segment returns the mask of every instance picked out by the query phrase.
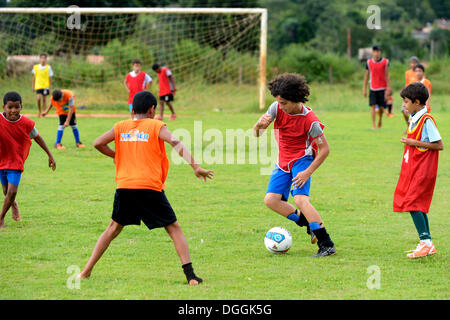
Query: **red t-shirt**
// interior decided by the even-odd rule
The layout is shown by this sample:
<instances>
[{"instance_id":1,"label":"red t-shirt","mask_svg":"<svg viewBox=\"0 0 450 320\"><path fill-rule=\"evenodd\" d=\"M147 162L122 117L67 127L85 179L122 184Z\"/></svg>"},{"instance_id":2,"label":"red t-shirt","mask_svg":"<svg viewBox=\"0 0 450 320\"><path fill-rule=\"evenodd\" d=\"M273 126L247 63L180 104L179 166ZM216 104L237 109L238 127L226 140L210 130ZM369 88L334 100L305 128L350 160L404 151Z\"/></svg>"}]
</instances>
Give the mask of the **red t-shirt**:
<instances>
[{"instance_id":1,"label":"red t-shirt","mask_svg":"<svg viewBox=\"0 0 450 320\"><path fill-rule=\"evenodd\" d=\"M370 89L373 91L386 89L387 85L386 74L387 67L388 69L389 60L385 58L380 58L382 60L376 61L372 58L367 60L367 67L369 71L370 77Z\"/></svg>"},{"instance_id":2,"label":"red t-shirt","mask_svg":"<svg viewBox=\"0 0 450 320\"><path fill-rule=\"evenodd\" d=\"M35 122L32 120L22 116L18 120L13 122L6 119L3 113L1 113L0 118L0 170L6 169L23 171L25 160L27 159L31 145L31 141L30 134L35 126Z\"/></svg>"},{"instance_id":3,"label":"red t-shirt","mask_svg":"<svg viewBox=\"0 0 450 320\"><path fill-rule=\"evenodd\" d=\"M314 137L309 134L314 124L316 121L322 130L324 126L314 113L311 108L304 106L300 114L288 114L281 109L278 104L276 118L274 124L274 131L279 150L278 157L278 167L284 171L289 172L296 160L308 155L315 157L319 149L313 140L324 134L322 133Z\"/></svg>"},{"instance_id":4,"label":"red t-shirt","mask_svg":"<svg viewBox=\"0 0 450 320\"><path fill-rule=\"evenodd\" d=\"M147 77L146 73L141 71L139 74L133 77L130 72L128 75L127 73L126 80L129 90L130 90L128 100L128 104L132 104L134 96L139 92L140 92L146 89L147 85L145 81L146 75Z\"/></svg>"},{"instance_id":5,"label":"red t-shirt","mask_svg":"<svg viewBox=\"0 0 450 320\"><path fill-rule=\"evenodd\" d=\"M169 79L167 74L168 72L171 74L169 69L166 67L162 67L161 70L162 71L156 75L158 75L159 85L159 97L164 96L172 93L172 89L170 85Z\"/></svg>"}]
</instances>

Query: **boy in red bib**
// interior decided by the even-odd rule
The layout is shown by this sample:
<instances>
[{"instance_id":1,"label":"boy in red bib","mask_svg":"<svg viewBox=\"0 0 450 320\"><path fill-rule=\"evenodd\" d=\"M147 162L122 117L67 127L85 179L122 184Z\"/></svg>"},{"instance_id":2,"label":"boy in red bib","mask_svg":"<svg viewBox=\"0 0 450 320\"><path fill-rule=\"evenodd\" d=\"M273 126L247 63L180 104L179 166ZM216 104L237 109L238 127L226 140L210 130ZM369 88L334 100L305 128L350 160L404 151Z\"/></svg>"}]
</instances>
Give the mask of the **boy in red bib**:
<instances>
[{"instance_id":1,"label":"boy in red bib","mask_svg":"<svg viewBox=\"0 0 450 320\"><path fill-rule=\"evenodd\" d=\"M166 66L161 66L156 63L151 68L157 73L159 84L159 90L160 110L160 114L154 118L158 120L163 120L164 116L164 104L167 103L172 114L169 120L175 120L177 116L174 110L173 105L174 97L176 90L174 78L171 70Z\"/></svg>"},{"instance_id":2,"label":"boy in red bib","mask_svg":"<svg viewBox=\"0 0 450 320\"><path fill-rule=\"evenodd\" d=\"M309 89L304 77L297 74L282 74L269 83L269 89L277 101L270 106L268 112L262 116L254 126L254 132L257 137L274 121L274 131L278 146L278 161L271 176L264 201L269 208L299 225L307 227L307 233L311 235L311 243L318 243L319 249L315 257L333 256L336 252L334 244L326 230L319 214L309 201L309 195L311 176L316 169L321 165L329 153L329 146L323 132L324 126L310 108L302 104L308 100ZM287 202L290 192L295 202L300 211Z\"/></svg>"},{"instance_id":3,"label":"boy in red bib","mask_svg":"<svg viewBox=\"0 0 450 320\"><path fill-rule=\"evenodd\" d=\"M17 193L21 175L24 170L24 164L28 156L31 145L31 139L34 139L38 144L47 154L49 158L49 166L55 171L56 165L54 159L45 142L35 127L35 122L21 115L22 103L21 96L15 92L9 92L5 94L3 101L4 105L3 107L4 111L0 116L0 179L5 197L0 216L0 228L4 228L4 218L10 207L12 211L12 216L15 221L20 220L20 215L17 203L15 200Z\"/></svg>"},{"instance_id":4,"label":"boy in red bib","mask_svg":"<svg viewBox=\"0 0 450 320\"><path fill-rule=\"evenodd\" d=\"M410 212L412 218L419 235L420 242L415 249L410 252L407 256L409 258L417 258L435 254L436 250L431 240L430 228L427 215L431 202L436 180L438 165L438 152L443 149L443 144L434 120L432 116L427 113L426 102L429 96L427 88L420 81L409 85L401 91L405 109L410 115L408 134L406 138L402 137L401 142L405 144L405 148L400 175L394 196L393 207L393 212Z\"/></svg>"},{"instance_id":5,"label":"boy in red bib","mask_svg":"<svg viewBox=\"0 0 450 320\"><path fill-rule=\"evenodd\" d=\"M132 113L132 104L135 94L144 90L147 89L147 83L149 89L152 83L152 78L146 73L141 71L142 67L142 63L138 58L133 61L133 70L125 77L124 84L127 89L129 93L128 101L129 107L129 112Z\"/></svg>"}]
</instances>

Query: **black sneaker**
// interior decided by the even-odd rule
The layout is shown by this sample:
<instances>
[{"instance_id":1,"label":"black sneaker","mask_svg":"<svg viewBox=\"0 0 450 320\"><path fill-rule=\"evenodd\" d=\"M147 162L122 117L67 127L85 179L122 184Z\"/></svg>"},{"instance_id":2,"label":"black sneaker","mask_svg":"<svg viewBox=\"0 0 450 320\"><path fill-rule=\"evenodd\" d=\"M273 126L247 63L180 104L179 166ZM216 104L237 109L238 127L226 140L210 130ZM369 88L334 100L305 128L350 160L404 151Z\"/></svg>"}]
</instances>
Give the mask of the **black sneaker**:
<instances>
[{"instance_id":1,"label":"black sneaker","mask_svg":"<svg viewBox=\"0 0 450 320\"><path fill-rule=\"evenodd\" d=\"M318 240L313 231L311 231L309 226L307 226L307 234L310 235L311 239L311 244L313 244L317 243Z\"/></svg>"},{"instance_id":2,"label":"black sneaker","mask_svg":"<svg viewBox=\"0 0 450 320\"><path fill-rule=\"evenodd\" d=\"M323 246L319 246L319 249L317 253L312 257L323 257L333 255L337 254L336 253L336 249L334 246L330 247Z\"/></svg>"}]
</instances>

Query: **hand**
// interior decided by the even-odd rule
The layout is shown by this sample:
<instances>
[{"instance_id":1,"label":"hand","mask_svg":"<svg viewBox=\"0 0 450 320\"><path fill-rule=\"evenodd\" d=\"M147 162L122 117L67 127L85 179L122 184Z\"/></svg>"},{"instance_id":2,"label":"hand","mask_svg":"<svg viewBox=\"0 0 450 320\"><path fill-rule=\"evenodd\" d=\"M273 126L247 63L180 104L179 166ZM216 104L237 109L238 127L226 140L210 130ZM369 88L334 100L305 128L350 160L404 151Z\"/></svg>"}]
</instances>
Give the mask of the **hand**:
<instances>
[{"instance_id":1,"label":"hand","mask_svg":"<svg viewBox=\"0 0 450 320\"><path fill-rule=\"evenodd\" d=\"M402 137L401 140L401 142L405 144L406 145L411 146L415 146L416 141L415 139L405 138L407 137Z\"/></svg>"},{"instance_id":2,"label":"hand","mask_svg":"<svg viewBox=\"0 0 450 320\"><path fill-rule=\"evenodd\" d=\"M271 115L267 114L265 114L261 116L262 117L258 120L257 127L260 128L267 128L270 124L272 122L272 118Z\"/></svg>"},{"instance_id":3,"label":"hand","mask_svg":"<svg viewBox=\"0 0 450 320\"><path fill-rule=\"evenodd\" d=\"M310 174L305 170L306 171L299 172L296 177L291 181L293 181L293 185L292 183L293 189L302 187L308 180L310 178Z\"/></svg>"},{"instance_id":4,"label":"hand","mask_svg":"<svg viewBox=\"0 0 450 320\"><path fill-rule=\"evenodd\" d=\"M49 156L49 167L52 168L53 171L55 171L56 167L56 163L53 157L54 156Z\"/></svg>"},{"instance_id":5,"label":"hand","mask_svg":"<svg viewBox=\"0 0 450 320\"><path fill-rule=\"evenodd\" d=\"M67 120L64 124L64 127L68 127L70 124Z\"/></svg>"},{"instance_id":6,"label":"hand","mask_svg":"<svg viewBox=\"0 0 450 320\"><path fill-rule=\"evenodd\" d=\"M46 116L48 112L45 111L41 113L41 116L44 117Z\"/></svg>"},{"instance_id":7,"label":"hand","mask_svg":"<svg viewBox=\"0 0 450 320\"><path fill-rule=\"evenodd\" d=\"M194 171L194 173L196 176L197 177L205 182L206 182L206 178L212 179L214 171L210 170L207 170L200 167L197 167Z\"/></svg>"},{"instance_id":8,"label":"hand","mask_svg":"<svg viewBox=\"0 0 450 320\"><path fill-rule=\"evenodd\" d=\"M174 97L176 93L176 89L173 89L172 92L172 93Z\"/></svg>"},{"instance_id":9,"label":"hand","mask_svg":"<svg viewBox=\"0 0 450 320\"><path fill-rule=\"evenodd\" d=\"M365 89L363 89L363 95L366 99L367 95L367 90Z\"/></svg>"}]
</instances>

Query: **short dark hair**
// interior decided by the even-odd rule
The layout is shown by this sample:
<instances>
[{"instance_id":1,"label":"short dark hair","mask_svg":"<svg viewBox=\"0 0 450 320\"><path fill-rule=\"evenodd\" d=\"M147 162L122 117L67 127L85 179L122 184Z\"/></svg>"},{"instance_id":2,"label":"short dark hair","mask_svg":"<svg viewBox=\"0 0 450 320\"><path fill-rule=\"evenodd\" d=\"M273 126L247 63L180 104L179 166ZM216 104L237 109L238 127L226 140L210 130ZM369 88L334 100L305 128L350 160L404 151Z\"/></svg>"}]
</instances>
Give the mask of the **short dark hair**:
<instances>
[{"instance_id":1,"label":"short dark hair","mask_svg":"<svg viewBox=\"0 0 450 320\"><path fill-rule=\"evenodd\" d=\"M374 45L372 48L372 50L382 51L382 49L380 45Z\"/></svg>"},{"instance_id":2,"label":"short dark hair","mask_svg":"<svg viewBox=\"0 0 450 320\"><path fill-rule=\"evenodd\" d=\"M40 53L39 57L45 56L47 59L48 55L45 53Z\"/></svg>"},{"instance_id":3,"label":"short dark hair","mask_svg":"<svg viewBox=\"0 0 450 320\"><path fill-rule=\"evenodd\" d=\"M6 105L8 101L14 102L18 102L17 101L21 104L22 104L22 99L19 93L15 92L11 91L13 92L7 92L4 96L3 100L3 104Z\"/></svg>"},{"instance_id":4,"label":"short dark hair","mask_svg":"<svg viewBox=\"0 0 450 320\"><path fill-rule=\"evenodd\" d=\"M420 63L418 64L414 67L414 70L418 68L422 70L424 73L425 71L425 67L421 64Z\"/></svg>"},{"instance_id":5,"label":"short dark hair","mask_svg":"<svg viewBox=\"0 0 450 320\"><path fill-rule=\"evenodd\" d=\"M160 65L158 63L154 63L152 67L153 70L155 71L160 68Z\"/></svg>"},{"instance_id":6,"label":"short dark hair","mask_svg":"<svg viewBox=\"0 0 450 320\"><path fill-rule=\"evenodd\" d=\"M62 98L63 94L63 92L59 89L55 89L52 94L53 100L58 101Z\"/></svg>"},{"instance_id":7,"label":"short dark hair","mask_svg":"<svg viewBox=\"0 0 450 320\"><path fill-rule=\"evenodd\" d=\"M302 75L293 73L285 73L278 76L270 82L269 81L268 87L273 97L279 96L287 100L294 102L304 102L308 101L307 97L308 97L310 93L309 88L304 77Z\"/></svg>"},{"instance_id":8,"label":"short dark hair","mask_svg":"<svg viewBox=\"0 0 450 320\"><path fill-rule=\"evenodd\" d=\"M145 114L151 107L155 107L155 109L157 105L157 101L155 97L151 92L147 91L141 91L134 96L132 104L133 105L133 109L136 114Z\"/></svg>"},{"instance_id":9,"label":"short dark hair","mask_svg":"<svg viewBox=\"0 0 450 320\"><path fill-rule=\"evenodd\" d=\"M142 65L142 63L140 59L134 59L132 62L133 66L134 64L138 64Z\"/></svg>"},{"instance_id":10,"label":"short dark hair","mask_svg":"<svg viewBox=\"0 0 450 320\"><path fill-rule=\"evenodd\" d=\"M400 96L403 98L407 98L414 102L418 99L421 105L425 105L425 104L429 97L428 89L421 83L420 82L416 82L411 84L406 87L401 91Z\"/></svg>"}]
</instances>

